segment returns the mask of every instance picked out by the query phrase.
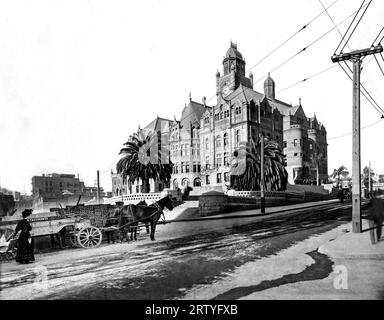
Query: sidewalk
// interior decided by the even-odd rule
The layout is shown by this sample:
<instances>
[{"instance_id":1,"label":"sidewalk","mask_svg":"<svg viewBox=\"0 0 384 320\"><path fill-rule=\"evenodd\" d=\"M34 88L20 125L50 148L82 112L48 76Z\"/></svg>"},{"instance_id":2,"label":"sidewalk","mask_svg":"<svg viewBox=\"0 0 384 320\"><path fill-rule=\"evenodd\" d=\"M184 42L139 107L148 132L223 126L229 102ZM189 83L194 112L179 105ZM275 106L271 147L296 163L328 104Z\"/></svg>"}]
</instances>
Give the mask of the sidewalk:
<instances>
[{"instance_id":1,"label":"sidewalk","mask_svg":"<svg viewBox=\"0 0 384 320\"><path fill-rule=\"evenodd\" d=\"M333 271L325 279L310 281L303 281L278 287L255 294L248 297L245 299L276 299L283 300L288 299L311 300L384 300L384 239L375 244L371 244L370 232L368 231L358 234L353 234L351 231L352 227L350 223L338 229L338 233L333 239L329 239L318 247L318 252L331 261ZM363 221L363 230L369 229L367 221ZM318 270L322 270L319 265Z\"/></svg>"},{"instance_id":2,"label":"sidewalk","mask_svg":"<svg viewBox=\"0 0 384 320\"><path fill-rule=\"evenodd\" d=\"M324 254L328 256L333 259L371 259L384 260L384 238L379 242L375 244L371 243L370 231L366 231L360 234L355 234L351 232L351 226L350 226L347 233L341 235L334 240L323 245L319 248L319 252ZM363 230L368 230L369 226L367 221L363 219ZM382 269L384 271L384 264Z\"/></svg>"}]
</instances>

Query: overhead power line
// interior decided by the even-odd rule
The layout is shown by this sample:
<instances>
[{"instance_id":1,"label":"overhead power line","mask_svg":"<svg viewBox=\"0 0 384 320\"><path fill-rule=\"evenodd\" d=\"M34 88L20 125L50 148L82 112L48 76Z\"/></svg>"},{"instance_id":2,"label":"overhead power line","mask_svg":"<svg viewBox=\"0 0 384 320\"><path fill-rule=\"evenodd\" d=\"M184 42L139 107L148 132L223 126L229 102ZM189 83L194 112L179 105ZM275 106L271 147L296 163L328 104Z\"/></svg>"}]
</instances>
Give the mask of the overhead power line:
<instances>
[{"instance_id":1,"label":"overhead power line","mask_svg":"<svg viewBox=\"0 0 384 320\"><path fill-rule=\"evenodd\" d=\"M380 31L376 38L375 39L372 44L372 46L375 46L376 41L378 40L381 34L384 30L384 26ZM378 42L380 43L383 38Z\"/></svg>"},{"instance_id":2,"label":"overhead power line","mask_svg":"<svg viewBox=\"0 0 384 320\"><path fill-rule=\"evenodd\" d=\"M300 84L308 81L309 80L313 79L313 78L318 76L336 67L337 67L336 63L335 65L332 65L332 66L325 69L304 79L293 84L277 92L277 93L281 93L294 87Z\"/></svg>"},{"instance_id":3,"label":"overhead power line","mask_svg":"<svg viewBox=\"0 0 384 320\"><path fill-rule=\"evenodd\" d=\"M364 11L356 25L352 31L352 32L346 42L341 50L341 52L343 51L345 47L348 43L350 40L352 36L356 30L361 21L365 14L371 4L373 0L370 0L370 1L366 7ZM365 0L364 1L365 3Z\"/></svg>"},{"instance_id":4,"label":"overhead power line","mask_svg":"<svg viewBox=\"0 0 384 320\"><path fill-rule=\"evenodd\" d=\"M328 16L332 22L333 24L336 28L342 39L343 42L343 36L340 30L337 26L334 20L331 16L327 8L326 9L322 1L320 0L318 0L321 5L326 12Z\"/></svg>"},{"instance_id":5,"label":"overhead power line","mask_svg":"<svg viewBox=\"0 0 384 320\"><path fill-rule=\"evenodd\" d=\"M287 63L292 60L297 56L304 52L322 39L339 26L352 17L355 13L354 11L353 13L337 24L329 30L313 41L308 45L298 52L292 56L290 57L278 66L268 72L271 73L279 69ZM263 80L268 74L269 73L266 74L255 82L253 83L255 84Z\"/></svg>"},{"instance_id":6,"label":"overhead power line","mask_svg":"<svg viewBox=\"0 0 384 320\"><path fill-rule=\"evenodd\" d=\"M363 7L363 6L365 2L365 0L362 3L355 16L345 33L336 49L334 54L336 54L340 46L343 42L350 29L351 28L359 13Z\"/></svg>"},{"instance_id":7,"label":"overhead power line","mask_svg":"<svg viewBox=\"0 0 384 320\"><path fill-rule=\"evenodd\" d=\"M368 102L382 115L384 115L384 113L381 108L375 105L368 97L365 93L364 91L361 92ZM351 81L353 81L352 77L351 76L339 62L338 64L342 69L347 76L348 76ZM365 89L362 85L363 91ZM347 65L349 69L350 69L348 65Z\"/></svg>"},{"instance_id":8,"label":"overhead power line","mask_svg":"<svg viewBox=\"0 0 384 320\"><path fill-rule=\"evenodd\" d=\"M376 106L381 114L384 115L384 111L376 101L371 95L362 83L361 82L361 86L363 90L370 98ZM353 73L353 71L348 64L344 61L345 64L348 68L351 73Z\"/></svg>"},{"instance_id":9,"label":"overhead power line","mask_svg":"<svg viewBox=\"0 0 384 320\"><path fill-rule=\"evenodd\" d=\"M339 139L352 135L352 132L348 132L350 133L347 133L343 135L335 137L329 138L328 137L327 141L331 141ZM369 125L362 127L362 130L372 127L382 122L383 122L383 120L379 120Z\"/></svg>"},{"instance_id":10,"label":"overhead power line","mask_svg":"<svg viewBox=\"0 0 384 320\"><path fill-rule=\"evenodd\" d=\"M339 29L335 23L333 19L327 10L325 9L323 4L321 0L318 0L322 6L327 12L328 16L332 22L333 24L337 29L339 33L342 38L341 42L342 40L343 42L344 38L341 33ZM375 101L365 88L364 88L366 92L371 98L375 103L378 108L381 109L380 107ZM346 41L344 47L343 47L344 49L346 45L352 52L352 50L348 44L348 41ZM380 32L376 39L375 38L374 44L376 41L379 37L384 28L380 31ZM366 11L371 3L371 1L367 6L363 14L364 15ZM345 61L345 63L351 72L353 71L349 68L349 67ZM380 65L379 66L379 67L383 73L384 76L384 73ZM364 1L362 4L362 5L359 10L362 8L365 1L365 0ZM375 55L374 56L378 64L378 61ZM354 30L356 30L357 24L355 28ZM362 17L361 17L359 21L360 22ZM363 85L362 87L364 87Z\"/></svg>"},{"instance_id":11,"label":"overhead power line","mask_svg":"<svg viewBox=\"0 0 384 320\"><path fill-rule=\"evenodd\" d=\"M378 65L380 70L381 70L381 71L384 76L384 72L380 64L378 59L377 58L375 54L374 57Z\"/></svg>"}]
</instances>

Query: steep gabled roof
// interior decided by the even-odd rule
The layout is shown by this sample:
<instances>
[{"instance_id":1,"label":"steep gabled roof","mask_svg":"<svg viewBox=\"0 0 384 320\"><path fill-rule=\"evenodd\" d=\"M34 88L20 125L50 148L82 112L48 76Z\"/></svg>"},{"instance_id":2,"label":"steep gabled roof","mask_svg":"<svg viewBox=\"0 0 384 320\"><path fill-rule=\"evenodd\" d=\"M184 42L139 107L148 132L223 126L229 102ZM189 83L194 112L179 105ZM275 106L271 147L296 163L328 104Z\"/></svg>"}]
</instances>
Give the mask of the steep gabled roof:
<instances>
[{"instance_id":1,"label":"steep gabled roof","mask_svg":"<svg viewBox=\"0 0 384 320\"><path fill-rule=\"evenodd\" d=\"M163 132L167 131L169 127L172 123L173 121L168 119L157 117L155 119L144 128L144 130L156 132L160 131Z\"/></svg>"},{"instance_id":2,"label":"steep gabled roof","mask_svg":"<svg viewBox=\"0 0 384 320\"><path fill-rule=\"evenodd\" d=\"M199 122L203 115L206 107L202 104L192 101L190 101L190 103L184 109L182 113L180 121L182 126L188 126L192 121L192 123L196 121Z\"/></svg>"},{"instance_id":3,"label":"steep gabled roof","mask_svg":"<svg viewBox=\"0 0 384 320\"><path fill-rule=\"evenodd\" d=\"M307 119L307 118L304 111L303 107L301 105L297 106L296 106L292 108L296 111L292 112L292 115L299 116L300 114L303 118Z\"/></svg>"},{"instance_id":4,"label":"steep gabled roof","mask_svg":"<svg viewBox=\"0 0 384 320\"><path fill-rule=\"evenodd\" d=\"M226 101L236 99L249 102L252 100L255 102L264 100L265 96L266 95L257 92L247 87L240 84L240 86L234 91L226 97L225 98Z\"/></svg>"}]
</instances>

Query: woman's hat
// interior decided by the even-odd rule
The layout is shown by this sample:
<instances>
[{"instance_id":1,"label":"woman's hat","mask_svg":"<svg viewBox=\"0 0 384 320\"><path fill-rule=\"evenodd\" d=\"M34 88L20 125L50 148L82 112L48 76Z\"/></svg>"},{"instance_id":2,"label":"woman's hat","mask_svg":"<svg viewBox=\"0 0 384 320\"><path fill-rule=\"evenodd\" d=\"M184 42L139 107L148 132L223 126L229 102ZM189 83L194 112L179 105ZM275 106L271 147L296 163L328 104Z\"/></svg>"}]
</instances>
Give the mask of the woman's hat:
<instances>
[{"instance_id":1,"label":"woman's hat","mask_svg":"<svg viewBox=\"0 0 384 320\"><path fill-rule=\"evenodd\" d=\"M31 215L33 210L31 209L25 209L22 213L23 218L27 217L27 216Z\"/></svg>"}]
</instances>

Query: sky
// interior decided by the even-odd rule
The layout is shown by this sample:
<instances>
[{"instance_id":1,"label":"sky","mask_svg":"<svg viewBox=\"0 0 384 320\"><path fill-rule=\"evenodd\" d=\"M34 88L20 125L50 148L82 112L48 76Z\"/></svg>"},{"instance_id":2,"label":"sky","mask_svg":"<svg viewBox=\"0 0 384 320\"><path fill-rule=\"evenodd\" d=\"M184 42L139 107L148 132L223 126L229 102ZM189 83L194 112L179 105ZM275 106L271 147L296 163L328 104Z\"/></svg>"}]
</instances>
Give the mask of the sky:
<instances>
[{"instance_id":1,"label":"sky","mask_svg":"<svg viewBox=\"0 0 384 320\"><path fill-rule=\"evenodd\" d=\"M222 61L231 41L235 42L246 61L246 70L251 69L255 80L264 79L266 74L334 27L332 21L325 13L268 58L253 68L263 57L323 11L320 0L273 0L265 1L243 0L193 0L147 0L143 1L71 0L1 0L0 5L0 186L13 190L31 192L31 176L46 173L78 173L86 185L94 186L97 170L101 171L101 185L107 190L111 190L110 170L115 168L119 152L129 135L158 116L171 119L180 118L181 112L191 93L192 99L199 102L205 96L211 106L215 103L215 74L218 69L222 74ZM338 66L288 90L278 92L301 80L333 66L331 58L342 37L335 29L305 51L271 74L276 82L277 99L297 105L300 97L307 117L315 115L328 131L329 172L343 164L352 170L352 136L347 134L352 131L352 83ZM384 173L384 121L377 123L381 116L362 96L361 115L362 126L376 124L362 131L362 168L371 161L373 171ZM351 50L368 48L383 26L384 1L374 0L349 43ZM369 57L364 60L362 82L380 106L384 108L384 77L374 59ZM338 0L328 11L334 22L339 23L359 8L362 0ZM339 26L342 35L346 31L352 18ZM255 90L262 92L263 80L255 84ZM326 7L336 0L321 0Z\"/></svg>"}]
</instances>

